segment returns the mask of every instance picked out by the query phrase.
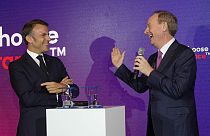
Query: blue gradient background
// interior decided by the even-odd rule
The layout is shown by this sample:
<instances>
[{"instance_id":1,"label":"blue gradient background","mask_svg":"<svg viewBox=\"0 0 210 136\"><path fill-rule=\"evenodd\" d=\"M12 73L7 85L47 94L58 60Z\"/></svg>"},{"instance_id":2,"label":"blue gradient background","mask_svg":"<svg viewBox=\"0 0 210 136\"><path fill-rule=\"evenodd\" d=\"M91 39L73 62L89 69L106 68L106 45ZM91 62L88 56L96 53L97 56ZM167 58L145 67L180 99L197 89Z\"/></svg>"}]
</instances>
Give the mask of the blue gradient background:
<instances>
[{"instance_id":1,"label":"blue gradient background","mask_svg":"<svg viewBox=\"0 0 210 136\"><path fill-rule=\"evenodd\" d=\"M24 23L35 18L40 18L46 21L50 24L49 29L57 31L59 35L58 42L50 47L66 47L66 56L59 56L67 68L68 72L73 79L75 83L79 85L81 93L77 100L86 100L86 91L91 90L98 92L99 102L103 105L126 105L126 130L127 136L141 136L145 135L146 129L146 121L148 98L148 93L142 94L137 93L116 78L113 73L114 69L111 64L110 55L111 49L116 45L122 50L126 50L126 54L124 63L132 70L135 53L140 46L146 49L145 53L146 59L151 54L157 50L149 44L149 39L143 33L148 18L154 10L164 9L170 11L176 15L179 21L179 29L176 38L179 42L191 47L206 47L210 48L210 0L192 0L187 1L179 0L174 1L160 0L141 1L137 0L65 0L61 1L51 0L23 1L8 0L0 3L0 25L3 29L3 34L7 34L11 35L20 31ZM18 99L10 85L8 71L3 69L0 59L0 134L4 136L11 136L15 135L19 114L19 110ZM197 62L198 69L195 93L196 97L197 108L199 128L201 136L206 136L210 134L210 91L209 93L210 85L209 83L210 79L210 56L206 56L206 59L198 59ZM23 54L26 48L24 42L18 47L12 46L6 47L5 40L0 48L0 57L9 56L18 56ZM198 55L200 52L196 52Z\"/></svg>"}]
</instances>

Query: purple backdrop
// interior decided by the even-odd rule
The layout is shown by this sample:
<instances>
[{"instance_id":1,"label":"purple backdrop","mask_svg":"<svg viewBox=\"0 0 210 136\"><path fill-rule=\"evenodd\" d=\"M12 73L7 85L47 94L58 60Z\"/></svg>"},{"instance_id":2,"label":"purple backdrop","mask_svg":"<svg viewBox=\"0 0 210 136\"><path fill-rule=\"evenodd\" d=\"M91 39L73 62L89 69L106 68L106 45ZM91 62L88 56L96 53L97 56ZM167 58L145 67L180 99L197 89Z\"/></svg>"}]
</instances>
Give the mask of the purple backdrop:
<instances>
[{"instance_id":1,"label":"purple backdrop","mask_svg":"<svg viewBox=\"0 0 210 136\"><path fill-rule=\"evenodd\" d=\"M196 53L198 69L197 74L196 91L195 89L200 135L203 136L210 134L210 95L209 91L210 71L209 67L210 59L209 53L210 43L210 13L210 0L195 0L190 2L181 0L170 2L166 0L156 0L144 1L134 0L130 1L124 0L68 0L58 1L54 0L36 1L22 1L8 0L0 3L0 99L0 134L6 136L11 136L15 135L19 114L18 100L10 85L7 67L9 62L17 58L25 52L25 46L19 34L24 23L35 18L40 18L46 21L50 24L50 30L58 34L58 37L53 39L49 53L62 59L70 75L80 88L81 94L76 100L86 100L86 91L90 90L97 91L99 98L99 102L104 105L126 105L126 130L127 136L134 136L145 135L146 129L146 118L148 98L148 94L139 94L120 81L113 75L114 69L111 64L110 55L111 49L116 45L121 49L126 51L125 63L129 68L133 68L133 62L135 54L139 47L143 47L146 49L145 56L147 57L156 50L150 45L148 39L143 33L148 18L154 10L162 9L171 11L178 17L179 23L179 29L176 38L179 42L188 45Z\"/></svg>"}]
</instances>

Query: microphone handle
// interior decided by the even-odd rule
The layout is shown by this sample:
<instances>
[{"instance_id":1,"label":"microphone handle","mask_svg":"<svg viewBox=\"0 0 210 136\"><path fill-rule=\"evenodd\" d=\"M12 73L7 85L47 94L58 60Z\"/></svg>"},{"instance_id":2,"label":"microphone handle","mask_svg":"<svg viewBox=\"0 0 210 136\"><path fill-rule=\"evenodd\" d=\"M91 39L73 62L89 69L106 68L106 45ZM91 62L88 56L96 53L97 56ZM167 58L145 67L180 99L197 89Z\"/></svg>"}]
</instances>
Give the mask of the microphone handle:
<instances>
[{"instance_id":1,"label":"microphone handle","mask_svg":"<svg viewBox=\"0 0 210 136\"><path fill-rule=\"evenodd\" d=\"M133 78L134 80L137 79L139 72L139 70L134 70L134 74ZM143 54L139 54L138 56L143 56Z\"/></svg>"}]
</instances>

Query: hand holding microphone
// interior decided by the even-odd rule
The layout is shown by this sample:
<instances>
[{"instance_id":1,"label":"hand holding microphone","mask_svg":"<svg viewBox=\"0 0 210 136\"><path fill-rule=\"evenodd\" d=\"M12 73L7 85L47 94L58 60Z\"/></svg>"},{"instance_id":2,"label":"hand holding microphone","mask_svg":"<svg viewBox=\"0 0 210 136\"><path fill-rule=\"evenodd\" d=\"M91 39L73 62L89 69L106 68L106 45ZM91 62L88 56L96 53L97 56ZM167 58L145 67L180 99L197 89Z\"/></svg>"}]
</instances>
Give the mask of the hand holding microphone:
<instances>
[{"instance_id":1,"label":"hand holding microphone","mask_svg":"<svg viewBox=\"0 0 210 136\"><path fill-rule=\"evenodd\" d=\"M139 48L138 54L135 59L134 68L133 66L134 71L134 75L133 79L137 79L139 72L140 71L141 73L147 75L145 76L149 76L152 71L154 70L150 65L146 59L145 59L143 55L144 55L144 48Z\"/></svg>"},{"instance_id":2,"label":"hand holding microphone","mask_svg":"<svg viewBox=\"0 0 210 136\"><path fill-rule=\"evenodd\" d=\"M137 51L137 56L144 56L144 53L145 49L143 48L139 48L138 53ZM134 70L134 75L133 79L137 79L139 72L139 70L135 69ZM135 65L134 63L135 68L137 66L138 68L138 65ZM135 60L135 62L136 62L136 61Z\"/></svg>"}]
</instances>

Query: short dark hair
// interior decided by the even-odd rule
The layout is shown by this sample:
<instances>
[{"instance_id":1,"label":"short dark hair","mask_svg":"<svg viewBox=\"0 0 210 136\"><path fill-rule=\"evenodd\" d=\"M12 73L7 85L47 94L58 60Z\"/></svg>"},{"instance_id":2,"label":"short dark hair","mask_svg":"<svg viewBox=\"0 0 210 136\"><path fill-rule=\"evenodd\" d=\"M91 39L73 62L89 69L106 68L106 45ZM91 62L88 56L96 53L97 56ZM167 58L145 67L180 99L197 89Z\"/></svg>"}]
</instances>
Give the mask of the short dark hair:
<instances>
[{"instance_id":1,"label":"short dark hair","mask_svg":"<svg viewBox=\"0 0 210 136\"><path fill-rule=\"evenodd\" d=\"M43 25L48 26L48 23L40 19L34 19L30 21L25 24L22 29L21 34L23 39L26 44L27 45L28 45L28 41L26 40L26 36L29 35L36 24L40 24Z\"/></svg>"},{"instance_id":2,"label":"short dark hair","mask_svg":"<svg viewBox=\"0 0 210 136\"><path fill-rule=\"evenodd\" d=\"M175 15L168 11L162 10L156 10L158 11L154 11L153 14L154 16L154 14L158 14L158 21L159 23L166 22L168 26L169 33L173 36L175 36L176 33L178 28L178 21Z\"/></svg>"}]
</instances>

